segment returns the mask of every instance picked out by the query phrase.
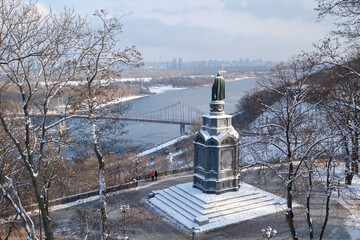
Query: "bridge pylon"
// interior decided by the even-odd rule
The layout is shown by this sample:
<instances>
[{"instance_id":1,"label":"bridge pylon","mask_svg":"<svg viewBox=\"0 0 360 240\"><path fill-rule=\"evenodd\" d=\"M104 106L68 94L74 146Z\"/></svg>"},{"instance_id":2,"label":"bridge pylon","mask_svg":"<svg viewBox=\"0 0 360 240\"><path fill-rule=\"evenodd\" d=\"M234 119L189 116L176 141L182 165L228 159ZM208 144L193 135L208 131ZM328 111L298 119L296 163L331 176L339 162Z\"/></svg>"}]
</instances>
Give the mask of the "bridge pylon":
<instances>
[{"instance_id":1,"label":"bridge pylon","mask_svg":"<svg viewBox=\"0 0 360 240\"><path fill-rule=\"evenodd\" d=\"M180 134L181 136L186 135L186 130L185 132L186 127L185 123L181 123L180 126Z\"/></svg>"}]
</instances>

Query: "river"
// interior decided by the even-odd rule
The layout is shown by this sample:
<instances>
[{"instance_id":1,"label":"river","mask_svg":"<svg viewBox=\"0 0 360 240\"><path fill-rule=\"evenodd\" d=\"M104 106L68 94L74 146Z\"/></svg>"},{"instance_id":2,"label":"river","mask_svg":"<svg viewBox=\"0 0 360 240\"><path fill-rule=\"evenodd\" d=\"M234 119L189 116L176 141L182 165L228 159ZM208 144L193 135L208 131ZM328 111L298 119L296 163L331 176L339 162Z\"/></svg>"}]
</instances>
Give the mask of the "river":
<instances>
[{"instance_id":1,"label":"river","mask_svg":"<svg viewBox=\"0 0 360 240\"><path fill-rule=\"evenodd\" d=\"M127 114L130 115L141 113L154 111L179 102L184 101L196 108L205 113L209 113L209 104L211 96L211 85L207 86L177 90L170 90L160 94L148 96L130 101L132 107ZM144 149L147 149L156 145L174 138L180 135L180 126L178 125L157 123L135 122L127 122L126 130L129 132L120 139L132 141L132 145L137 145ZM229 114L235 112L237 103L242 96L256 85L257 78L248 78L240 80L226 82L225 112Z\"/></svg>"}]
</instances>

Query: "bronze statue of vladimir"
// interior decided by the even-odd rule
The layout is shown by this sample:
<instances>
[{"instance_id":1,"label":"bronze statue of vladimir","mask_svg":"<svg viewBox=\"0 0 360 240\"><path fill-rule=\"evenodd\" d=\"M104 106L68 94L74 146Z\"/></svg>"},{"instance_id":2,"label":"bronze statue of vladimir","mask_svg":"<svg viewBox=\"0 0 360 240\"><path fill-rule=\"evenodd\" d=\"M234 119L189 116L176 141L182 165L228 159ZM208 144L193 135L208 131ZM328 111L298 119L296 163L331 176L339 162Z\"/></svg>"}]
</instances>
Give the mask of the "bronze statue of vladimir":
<instances>
[{"instance_id":1,"label":"bronze statue of vladimir","mask_svg":"<svg viewBox=\"0 0 360 240\"><path fill-rule=\"evenodd\" d=\"M219 71L217 74L217 76L214 80L212 87L212 101L220 101L224 99L225 99L225 83L224 79L220 73Z\"/></svg>"}]
</instances>

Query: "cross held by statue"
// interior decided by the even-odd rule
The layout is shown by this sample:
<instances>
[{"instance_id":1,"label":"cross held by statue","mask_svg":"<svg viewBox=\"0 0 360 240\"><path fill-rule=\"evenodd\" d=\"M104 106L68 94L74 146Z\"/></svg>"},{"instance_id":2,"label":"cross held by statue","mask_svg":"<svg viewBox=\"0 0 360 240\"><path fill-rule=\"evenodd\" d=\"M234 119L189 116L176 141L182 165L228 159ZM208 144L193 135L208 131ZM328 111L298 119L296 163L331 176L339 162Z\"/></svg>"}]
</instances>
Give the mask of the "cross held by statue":
<instances>
[{"instance_id":1,"label":"cross held by statue","mask_svg":"<svg viewBox=\"0 0 360 240\"><path fill-rule=\"evenodd\" d=\"M223 66L222 65L222 69L218 71L221 75L222 77L224 72L225 74L226 72L227 71L223 70Z\"/></svg>"}]
</instances>

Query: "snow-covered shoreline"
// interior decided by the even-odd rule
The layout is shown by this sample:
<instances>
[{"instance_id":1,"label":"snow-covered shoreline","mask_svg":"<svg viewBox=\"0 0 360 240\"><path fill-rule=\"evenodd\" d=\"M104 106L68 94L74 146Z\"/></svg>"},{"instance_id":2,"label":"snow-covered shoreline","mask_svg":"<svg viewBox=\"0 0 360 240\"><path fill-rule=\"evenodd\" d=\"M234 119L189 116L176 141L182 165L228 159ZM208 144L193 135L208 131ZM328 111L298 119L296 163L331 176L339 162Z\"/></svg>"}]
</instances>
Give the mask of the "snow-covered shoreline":
<instances>
[{"instance_id":1,"label":"snow-covered shoreline","mask_svg":"<svg viewBox=\"0 0 360 240\"><path fill-rule=\"evenodd\" d=\"M239 78L236 78L232 80L227 80L227 82L238 81L244 80L252 78L257 78L255 77L243 77Z\"/></svg>"},{"instance_id":2,"label":"snow-covered shoreline","mask_svg":"<svg viewBox=\"0 0 360 240\"><path fill-rule=\"evenodd\" d=\"M187 89L185 88L179 88L173 87L169 85L164 85L166 86L159 86L151 87L150 90L151 94L137 95L135 95L123 97L118 98L103 104L102 103L100 107L104 107L113 105L129 101L145 97L158 94L164 93L168 91L180 90Z\"/></svg>"},{"instance_id":3,"label":"snow-covered shoreline","mask_svg":"<svg viewBox=\"0 0 360 240\"><path fill-rule=\"evenodd\" d=\"M138 95L134 95L125 97L121 97L111 101L105 104L102 104L101 107L118 104L120 103L129 101L145 97L153 95L161 94L166 92L171 91L184 90L189 88L186 88L174 87L171 85L162 85L158 86L150 87L150 92L151 94ZM225 82L239 81L251 78L255 78L253 77L243 77L241 78L236 78L232 80L228 80Z\"/></svg>"},{"instance_id":4,"label":"snow-covered shoreline","mask_svg":"<svg viewBox=\"0 0 360 240\"><path fill-rule=\"evenodd\" d=\"M150 92L155 94L159 94L164 93L168 91L172 91L181 90L188 89L186 88L182 88L174 87L170 85L163 85L161 86L155 86L150 88Z\"/></svg>"}]
</instances>

